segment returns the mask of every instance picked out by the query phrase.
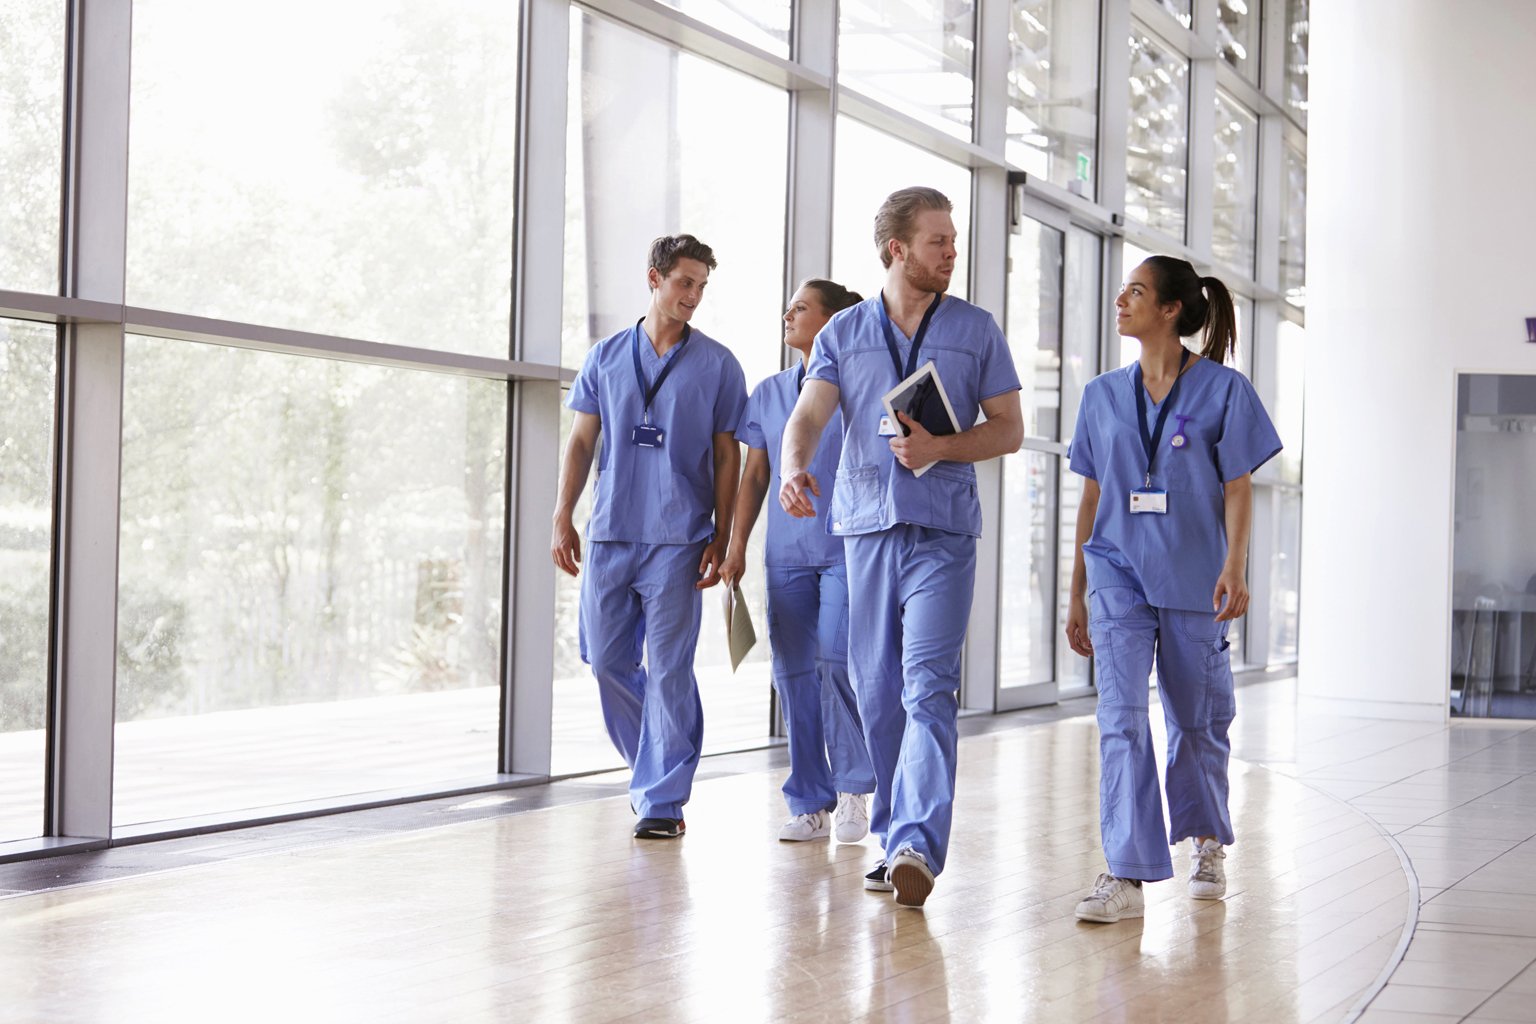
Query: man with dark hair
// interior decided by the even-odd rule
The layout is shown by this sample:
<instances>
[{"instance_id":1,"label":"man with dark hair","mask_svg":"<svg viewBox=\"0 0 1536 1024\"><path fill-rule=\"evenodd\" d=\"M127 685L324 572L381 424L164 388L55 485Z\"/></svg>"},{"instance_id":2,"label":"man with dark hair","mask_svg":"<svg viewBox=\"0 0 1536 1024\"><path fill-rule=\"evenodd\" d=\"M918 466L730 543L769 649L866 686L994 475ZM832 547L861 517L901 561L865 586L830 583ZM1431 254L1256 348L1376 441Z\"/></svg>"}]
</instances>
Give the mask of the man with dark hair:
<instances>
[{"instance_id":1,"label":"man with dark hair","mask_svg":"<svg viewBox=\"0 0 1536 1024\"><path fill-rule=\"evenodd\" d=\"M595 345L589 352L565 402L576 413L565 454L553 525L552 556L558 568L578 576L583 551L571 517L596 455L599 461L580 600L580 647L597 680L607 733L632 770L631 803L638 817L635 838L668 840L684 833L683 812L702 748L702 709L692 665L700 629L701 590L716 584L728 542L740 460L734 433L746 401L743 370L729 349L689 326L716 261L710 248L691 235L662 236L651 245L648 273L650 309L636 324Z\"/></svg>"},{"instance_id":2,"label":"man with dark hair","mask_svg":"<svg viewBox=\"0 0 1536 1024\"><path fill-rule=\"evenodd\" d=\"M822 487L809 470L825 424L840 406L844 428L843 448L831 501L831 532L844 536L850 599L849 667L876 779L871 831L880 837L886 855L865 878L866 889L895 892L898 905L922 907L944 865L950 833L955 777L960 656L973 594L976 538L981 531L974 463L1017 450L1023 434L1017 375L1004 336L990 313L946 294L957 256L950 201L935 189L911 187L892 194L877 213L875 237L887 275L881 294L837 314L818 334L800 396L783 438L780 502L792 516L814 516ZM884 415L883 395L931 360L953 408L956 432L936 435L898 409L896 424Z\"/></svg>"}]
</instances>

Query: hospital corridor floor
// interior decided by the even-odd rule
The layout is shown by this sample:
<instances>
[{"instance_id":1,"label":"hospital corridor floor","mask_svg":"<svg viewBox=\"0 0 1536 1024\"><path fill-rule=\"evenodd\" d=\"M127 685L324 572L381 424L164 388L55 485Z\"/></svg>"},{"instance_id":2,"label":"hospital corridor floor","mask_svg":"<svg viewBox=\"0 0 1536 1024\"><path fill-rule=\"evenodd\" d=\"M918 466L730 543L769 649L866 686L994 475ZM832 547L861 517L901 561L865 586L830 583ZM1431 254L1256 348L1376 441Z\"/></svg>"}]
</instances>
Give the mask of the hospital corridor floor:
<instances>
[{"instance_id":1,"label":"hospital corridor floor","mask_svg":"<svg viewBox=\"0 0 1536 1024\"><path fill-rule=\"evenodd\" d=\"M1075 921L1072 910L1099 872L1096 733L1091 701L964 722L950 862L923 911L904 909L860 883L879 855L875 844L781 843L783 749L705 759L687 811L688 835L674 842L637 842L620 774L0 866L0 1019L10 1022L454 1021L915 1022L965 1021L1394 1022L1536 1020L1536 722L1403 723L1298 711L1294 680L1270 680L1239 688L1230 802L1239 842L1228 850L1226 899L1192 901L1181 880L1148 885L1145 918L1097 925ZM1188 864L1187 844L1175 853L1176 871Z\"/></svg>"}]
</instances>

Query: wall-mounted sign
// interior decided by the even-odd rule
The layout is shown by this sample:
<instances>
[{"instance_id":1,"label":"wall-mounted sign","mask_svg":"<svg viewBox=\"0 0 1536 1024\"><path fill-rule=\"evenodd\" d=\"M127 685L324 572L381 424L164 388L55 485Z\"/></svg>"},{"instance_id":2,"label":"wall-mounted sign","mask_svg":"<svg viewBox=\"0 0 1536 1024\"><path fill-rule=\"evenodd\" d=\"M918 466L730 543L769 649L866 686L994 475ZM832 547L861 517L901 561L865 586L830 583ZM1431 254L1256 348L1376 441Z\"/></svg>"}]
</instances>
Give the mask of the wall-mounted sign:
<instances>
[{"instance_id":1,"label":"wall-mounted sign","mask_svg":"<svg viewBox=\"0 0 1536 1024\"><path fill-rule=\"evenodd\" d=\"M1536 343L1536 317L1526 318L1527 340L1530 343Z\"/></svg>"}]
</instances>

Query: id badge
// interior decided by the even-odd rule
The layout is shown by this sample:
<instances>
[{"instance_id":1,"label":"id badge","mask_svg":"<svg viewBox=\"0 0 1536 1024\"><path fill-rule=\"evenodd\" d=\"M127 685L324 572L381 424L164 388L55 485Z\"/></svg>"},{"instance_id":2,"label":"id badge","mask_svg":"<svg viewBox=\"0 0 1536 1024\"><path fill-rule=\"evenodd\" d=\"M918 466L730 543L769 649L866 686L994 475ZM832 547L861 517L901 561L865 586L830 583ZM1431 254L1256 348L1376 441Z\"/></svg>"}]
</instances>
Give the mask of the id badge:
<instances>
[{"instance_id":1,"label":"id badge","mask_svg":"<svg viewBox=\"0 0 1536 1024\"><path fill-rule=\"evenodd\" d=\"M650 448L663 448L664 431L660 428L652 425L639 425L633 428L632 441L636 446Z\"/></svg>"},{"instance_id":2,"label":"id badge","mask_svg":"<svg viewBox=\"0 0 1536 1024\"><path fill-rule=\"evenodd\" d=\"M1167 492L1163 490L1150 488L1144 488L1131 491L1130 496L1129 511L1133 514L1149 513L1166 514L1168 510L1167 505Z\"/></svg>"},{"instance_id":3,"label":"id badge","mask_svg":"<svg viewBox=\"0 0 1536 1024\"><path fill-rule=\"evenodd\" d=\"M897 436L898 431L895 425L892 421L889 416L882 415L879 422L878 436L885 437L892 437Z\"/></svg>"}]
</instances>

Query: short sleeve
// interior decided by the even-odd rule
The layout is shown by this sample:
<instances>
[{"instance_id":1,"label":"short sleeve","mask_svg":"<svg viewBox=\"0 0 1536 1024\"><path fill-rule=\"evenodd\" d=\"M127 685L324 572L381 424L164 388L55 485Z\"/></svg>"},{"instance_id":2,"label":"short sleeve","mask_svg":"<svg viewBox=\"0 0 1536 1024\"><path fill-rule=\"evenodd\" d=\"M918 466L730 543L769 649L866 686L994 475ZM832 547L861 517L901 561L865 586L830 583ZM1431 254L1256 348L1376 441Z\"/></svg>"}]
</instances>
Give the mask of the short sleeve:
<instances>
[{"instance_id":1,"label":"short sleeve","mask_svg":"<svg viewBox=\"0 0 1536 1024\"><path fill-rule=\"evenodd\" d=\"M767 450L767 439L761 424L764 392L766 381L756 387L749 397L740 424L735 433L736 439L750 448Z\"/></svg>"},{"instance_id":2,"label":"short sleeve","mask_svg":"<svg viewBox=\"0 0 1536 1024\"><path fill-rule=\"evenodd\" d=\"M1234 371L1219 438L1216 442L1214 456L1219 477L1224 483L1255 471L1281 451L1283 444L1249 379Z\"/></svg>"},{"instance_id":3,"label":"short sleeve","mask_svg":"<svg viewBox=\"0 0 1536 1024\"><path fill-rule=\"evenodd\" d=\"M1095 389L1091 381L1080 401L1076 424L1069 443L1068 456L1070 470L1089 479L1098 480L1098 472L1095 463L1089 417L1089 411L1095 400Z\"/></svg>"},{"instance_id":4,"label":"short sleeve","mask_svg":"<svg viewBox=\"0 0 1536 1024\"><path fill-rule=\"evenodd\" d=\"M740 426L747 401L744 374L736 357L726 349L721 360L720 380L714 404L712 433L735 433Z\"/></svg>"},{"instance_id":5,"label":"short sleeve","mask_svg":"<svg viewBox=\"0 0 1536 1024\"><path fill-rule=\"evenodd\" d=\"M806 379L825 381L841 388L838 361L839 342L838 337L840 317L834 317L816 336L806 374Z\"/></svg>"},{"instance_id":6,"label":"short sleeve","mask_svg":"<svg viewBox=\"0 0 1536 1024\"><path fill-rule=\"evenodd\" d=\"M1020 390L1021 386L1015 365L1005 337L994 319L986 315L986 328L980 362L979 397L983 401L1004 393Z\"/></svg>"},{"instance_id":7,"label":"short sleeve","mask_svg":"<svg viewBox=\"0 0 1536 1024\"><path fill-rule=\"evenodd\" d=\"M589 350L565 400L566 407L578 412L600 415L600 405L598 387L599 368L598 347L595 346Z\"/></svg>"}]
</instances>

